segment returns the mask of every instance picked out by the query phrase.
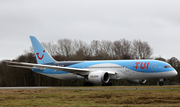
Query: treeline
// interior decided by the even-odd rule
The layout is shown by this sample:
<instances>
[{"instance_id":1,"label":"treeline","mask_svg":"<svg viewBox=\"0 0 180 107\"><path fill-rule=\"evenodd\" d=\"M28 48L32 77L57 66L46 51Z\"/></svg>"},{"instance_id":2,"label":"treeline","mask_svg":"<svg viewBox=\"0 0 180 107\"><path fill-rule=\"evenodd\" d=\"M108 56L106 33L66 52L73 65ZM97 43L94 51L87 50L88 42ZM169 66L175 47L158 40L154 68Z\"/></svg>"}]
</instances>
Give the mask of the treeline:
<instances>
[{"instance_id":1,"label":"treeline","mask_svg":"<svg viewBox=\"0 0 180 107\"><path fill-rule=\"evenodd\" d=\"M121 39L113 42L112 41L104 40L100 41L96 40L91 41L91 43L89 44L83 41L79 40L63 39L59 39L57 42L57 43L50 42L46 43L42 43L43 45L49 53L57 59L60 60L93 60L91 59L97 60L120 59L150 59L153 53L153 49L151 48L147 42L144 42L140 40L129 41L125 39ZM34 53L32 47L30 53ZM29 53L29 51L26 52Z\"/></svg>"},{"instance_id":2,"label":"treeline","mask_svg":"<svg viewBox=\"0 0 180 107\"><path fill-rule=\"evenodd\" d=\"M60 39L56 43L50 42L46 43L42 43L48 52L52 55L54 59L58 61L79 60L112 60L133 59L152 59L153 50L147 42L144 42L140 40L129 41L125 39L121 39L113 42L112 41L102 40L103 41L94 40L89 44L85 42L80 40ZM85 81L81 80L68 80L70 81L57 79L41 75L31 71L30 69L15 68L9 67L2 60L0 63L0 86L82 86ZM30 50L26 50L24 54L20 55L17 59L13 59L16 61L21 62L36 63L36 59L32 48ZM178 72L179 74L180 68L180 62L177 58L173 57L170 59L166 59L160 57L156 58L153 59L160 60L170 63ZM179 75L174 78L168 79L165 82L165 84L179 84L180 80ZM116 81L115 80L111 81L114 85L132 85L132 83L130 83L124 80L120 80ZM146 85L156 85L158 80L150 80L148 81L147 81Z\"/></svg>"}]
</instances>

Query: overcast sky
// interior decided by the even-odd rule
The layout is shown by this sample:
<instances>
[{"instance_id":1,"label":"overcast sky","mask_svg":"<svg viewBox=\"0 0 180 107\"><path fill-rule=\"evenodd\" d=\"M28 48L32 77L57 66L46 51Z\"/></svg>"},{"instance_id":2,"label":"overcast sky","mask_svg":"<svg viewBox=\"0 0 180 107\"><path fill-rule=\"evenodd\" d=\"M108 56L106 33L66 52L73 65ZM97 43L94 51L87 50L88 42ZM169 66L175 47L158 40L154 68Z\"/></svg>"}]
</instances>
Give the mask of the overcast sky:
<instances>
[{"instance_id":1,"label":"overcast sky","mask_svg":"<svg viewBox=\"0 0 180 107\"><path fill-rule=\"evenodd\" d=\"M127 40L133 41L135 39L139 39L148 42L151 47L153 48L154 52L153 56L155 57L159 56L163 57L167 59L174 57L180 59L180 0L0 0L0 56L0 60L7 59L15 59L20 55L24 53L24 50L29 50L31 43L29 38L29 34L35 36L42 42L48 42L52 41L56 43L58 39L64 39L64 38L81 40L89 43L93 40L110 40L112 41L124 38Z\"/></svg>"}]
</instances>

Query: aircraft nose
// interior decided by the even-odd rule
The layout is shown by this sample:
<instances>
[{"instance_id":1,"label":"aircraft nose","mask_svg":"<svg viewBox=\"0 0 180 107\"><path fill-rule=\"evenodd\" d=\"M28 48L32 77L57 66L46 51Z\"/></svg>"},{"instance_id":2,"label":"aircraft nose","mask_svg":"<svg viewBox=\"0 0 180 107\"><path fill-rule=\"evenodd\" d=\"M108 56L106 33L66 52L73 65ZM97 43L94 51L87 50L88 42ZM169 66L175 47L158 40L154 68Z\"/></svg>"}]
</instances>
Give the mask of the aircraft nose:
<instances>
[{"instance_id":1,"label":"aircraft nose","mask_svg":"<svg viewBox=\"0 0 180 107\"><path fill-rule=\"evenodd\" d=\"M172 75L173 77L178 75L178 73L175 69L172 73Z\"/></svg>"}]
</instances>

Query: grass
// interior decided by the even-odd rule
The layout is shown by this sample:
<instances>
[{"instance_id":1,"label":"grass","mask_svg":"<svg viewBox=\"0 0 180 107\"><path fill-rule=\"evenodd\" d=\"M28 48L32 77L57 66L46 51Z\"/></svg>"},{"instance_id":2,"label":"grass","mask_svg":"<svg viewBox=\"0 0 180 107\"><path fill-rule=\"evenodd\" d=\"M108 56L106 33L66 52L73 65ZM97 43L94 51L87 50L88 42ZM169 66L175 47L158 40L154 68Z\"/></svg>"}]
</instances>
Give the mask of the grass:
<instances>
[{"instance_id":1,"label":"grass","mask_svg":"<svg viewBox=\"0 0 180 107\"><path fill-rule=\"evenodd\" d=\"M120 87L116 86L118 87L85 87L85 90L83 87L79 89L74 89L72 88L74 87L68 87L73 89L69 89L66 87L61 87L42 89L18 89L0 90L0 107L7 106L17 107L22 106L32 106L45 107L43 106L50 107L56 107L60 106L67 107L75 107L88 106L92 107L101 106L107 106L111 107L122 106L126 107L135 106L139 107L148 106L156 106L160 107L171 106L179 106L180 104L180 86L165 86L161 87L157 86L129 86L125 87L121 86ZM92 89L87 89L87 88L91 88Z\"/></svg>"}]
</instances>

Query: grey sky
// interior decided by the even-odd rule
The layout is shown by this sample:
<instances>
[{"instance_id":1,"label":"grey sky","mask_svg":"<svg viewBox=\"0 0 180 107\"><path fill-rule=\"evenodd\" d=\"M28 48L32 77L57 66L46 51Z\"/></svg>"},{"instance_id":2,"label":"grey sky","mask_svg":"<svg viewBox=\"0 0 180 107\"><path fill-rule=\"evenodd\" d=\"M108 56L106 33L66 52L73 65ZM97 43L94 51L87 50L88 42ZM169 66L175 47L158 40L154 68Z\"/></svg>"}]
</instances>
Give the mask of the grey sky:
<instances>
[{"instance_id":1,"label":"grey sky","mask_svg":"<svg viewBox=\"0 0 180 107\"><path fill-rule=\"evenodd\" d=\"M179 50L180 42L180 13L179 15L180 7L180 0L27 0L0 0L0 50L1 48L0 56L0 60L7 59L13 59L24 53L24 50L28 50L31 45L29 35L35 36L42 42L48 42L50 41L57 42L58 39L68 38L69 39L75 39L85 41L88 43L93 40L109 40L114 41L123 38L132 41L135 39L139 39L143 41L147 41L153 49L155 57L160 55L166 59L174 57L180 58L180 48Z\"/></svg>"}]
</instances>

